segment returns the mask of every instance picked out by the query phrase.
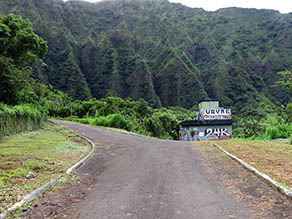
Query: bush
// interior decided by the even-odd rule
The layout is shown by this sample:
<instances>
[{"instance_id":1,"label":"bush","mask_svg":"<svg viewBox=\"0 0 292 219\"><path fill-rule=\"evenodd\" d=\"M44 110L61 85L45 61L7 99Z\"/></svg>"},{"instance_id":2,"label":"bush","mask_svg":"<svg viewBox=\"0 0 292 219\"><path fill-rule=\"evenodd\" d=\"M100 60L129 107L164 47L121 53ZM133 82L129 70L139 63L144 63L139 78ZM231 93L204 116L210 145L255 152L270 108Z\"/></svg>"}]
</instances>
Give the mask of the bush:
<instances>
[{"instance_id":1,"label":"bush","mask_svg":"<svg viewBox=\"0 0 292 219\"><path fill-rule=\"evenodd\" d=\"M70 120L80 122L86 124L90 124L98 126L113 127L135 132L141 134L162 138L173 139L178 139L177 127L179 122L186 119L191 119L194 115L194 113L188 110L177 107L169 108L154 109L149 106L147 102L142 99L138 101L134 101L129 98L123 99L119 97L107 96L108 97L98 100L94 99L87 101L76 101L51 105L49 109L49 116L65 118Z\"/></svg>"},{"instance_id":2,"label":"bush","mask_svg":"<svg viewBox=\"0 0 292 219\"><path fill-rule=\"evenodd\" d=\"M284 138L290 138L292 133L292 125L283 123L284 124L279 124L273 127L271 127L267 128L265 134L264 133L265 138L271 140L271 139Z\"/></svg>"},{"instance_id":3,"label":"bush","mask_svg":"<svg viewBox=\"0 0 292 219\"><path fill-rule=\"evenodd\" d=\"M178 125L178 121L172 113L172 111L161 109L161 110L154 113L153 113L152 117L147 120L146 125L147 131L148 131L153 134L152 135L152 136L161 138L170 139L178 139L178 134L177 129Z\"/></svg>"},{"instance_id":4,"label":"bush","mask_svg":"<svg viewBox=\"0 0 292 219\"><path fill-rule=\"evenodd\" d=\"M109 126L118 128L128 130L128 131L131 130L131 124L126 118L119 114L113 114L108 116L109 120Z\"/></svg>"},{"instance_id":5,"label":"bush","mask_svg":"<svg viewBox=\"0 0 292 219\"><path fill-rule=\"evenodd\" d=\"M130 121L129 121L123 116L119 114L112 114L105 117L99 117L94 120L94 125L107 127L111 127L123 129L130 131L132 127L132 125Z\"/></svg>"},{"instance_id":6,"label":"bush","mask_svg":"<svg viewBox=\"0 0 292 219\"><path fill-rule=\"evenodd\" d=\"M99 126L110 127L109 122L107 117L99 117L95 119L93 123L93 125Z\"/></svg>"},{"instance_id":7,"label":"bush","mask_svg":"<svg viewBox=\"0 0 292 219\"><path fill-rule=\"evenodd\" d=\"M24 105L8 106L4 104L0 104L0 136L15 134L24 131L31 131L39 129L47 119L47 115L46 110L40 108L40 107L32 105Z\"/></svg>"}]
</instances>

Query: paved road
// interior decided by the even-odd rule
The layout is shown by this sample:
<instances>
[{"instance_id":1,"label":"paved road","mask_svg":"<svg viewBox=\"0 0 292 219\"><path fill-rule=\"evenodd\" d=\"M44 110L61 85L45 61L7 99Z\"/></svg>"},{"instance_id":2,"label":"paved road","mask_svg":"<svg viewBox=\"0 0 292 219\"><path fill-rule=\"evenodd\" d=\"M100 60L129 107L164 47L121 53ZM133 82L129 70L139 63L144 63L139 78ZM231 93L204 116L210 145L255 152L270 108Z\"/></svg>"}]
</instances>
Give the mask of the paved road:
<instances>
[{"instance_id":1,"label":"paved road","mask_svg":"<svg viewBox=\"0 0 292 219\"><path fill-rule=\"evenodd\" d=\"M100 149L103 148L104 153L97 154L84 166L78 171L80 175L90 175L94 178L98 185L92 189L89 194L84 197L83 201L74 204L74 216L78 218L123 219L176 219L191 219L196 218L201 219L252 218L252 211L247 203L239 200L229 192L225 185L218 181L206 168L203 164L205 158L197 151L192 149L192 145L186 142L181 142L162 140L146 137L126 135L103 130L98 128L62 121L58 121L58 123L64 125L94 141ZM107 151L112 158L108 160L100 169L100 161Z\"/></svg>"}]
</instances>

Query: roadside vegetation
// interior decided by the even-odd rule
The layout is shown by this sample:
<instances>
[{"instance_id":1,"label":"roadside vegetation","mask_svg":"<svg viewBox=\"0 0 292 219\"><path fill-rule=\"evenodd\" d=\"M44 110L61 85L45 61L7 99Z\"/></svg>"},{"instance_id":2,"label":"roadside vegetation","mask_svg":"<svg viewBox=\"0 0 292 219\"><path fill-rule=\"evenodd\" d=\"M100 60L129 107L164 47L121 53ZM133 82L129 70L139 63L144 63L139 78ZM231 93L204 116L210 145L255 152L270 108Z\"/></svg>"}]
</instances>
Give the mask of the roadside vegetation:
<instances>
[{"instance_id":1,"label":"roadside vegetation","mask_svg":"<svg viewBox=\"0 0 292 219\"><path fill-rule=\"evenodd\" d=\"M5 135L14 134L23 131L36 130L42 126L47 117L47 112L43 102L41 102L42 95L40 91L43 87L38 84L35 80L30 77L32 71L31 64L37 62L39 58L43 58L47 51L47 43L43 39L33 32L32 26L30 22L21 18L22 17L10 14L6 16L0 16L0 101L0 119L1 123L0 128L0 137Z\"/></svg>"},{"instance_id":2,"label":"roadside vegetation","mask_svg":"<svg viewBox=\"0 0 292 219\"><path fill-rule=\"evenodd\" d=\"M123 99L109 94L107 97L100 100L92 99L88 101L73 101L63 102L57 105L55 105L49 108L49 116L56 118L64 119L92 125L118 128L144 135L167 139L178 139L178 123L186 119L192 119L197 113L178 107L154 109L155 108L150 107L148 103L142 99L135 101L129 98Z\"/></svg>"},{"instance_id":3,"label":"roadside vegetation","mask_svg":"<svg viewBox=\"0 0 292 219\"><path fill-rule=\"evenodd\" d=\"M6 16L0 16L0 124L0 213L16 202L20 201L22 197L34 189L47 182L51 179L64 173L66 169L81 159L88 151L90 147L87 143L65 128L47 122L49 108L66 99L67 95L61 92L49 88L49 86L39 83L32 78L32 64L44 64L41 59L47 53L47 42L34 33L30 22L21 18L22 17L10 14Z\"/></svg>"},{"instance_id":4,"label":"roadside vegetation","mask_svg":"<svg viewBox=\"0 0 292 219\"><path fill-rule=\"evenodd\" d=\"M43 129L36 131L14 135L2 138L0 145L0 212L6 209L13 204L19 201L29 192L53 178L59 176L88 153L90 149L90 145L85 141L64 127L50 123L47 123Z\"/></svg>"},{"instance_id":5,"label":"roadside vegetation","mask_svg":"<svg viewBox=\"0 0 292 219\"><path fill-rule=\"evenodd\" d=\"M43 112L43 110L36 107L37 106L27 104L27 105L8 106L0 103L0 137L2 136L14 134L25 131L33 131L38 129L42 127L47 120L47 113Z\"/></svg>"}]
</instances>

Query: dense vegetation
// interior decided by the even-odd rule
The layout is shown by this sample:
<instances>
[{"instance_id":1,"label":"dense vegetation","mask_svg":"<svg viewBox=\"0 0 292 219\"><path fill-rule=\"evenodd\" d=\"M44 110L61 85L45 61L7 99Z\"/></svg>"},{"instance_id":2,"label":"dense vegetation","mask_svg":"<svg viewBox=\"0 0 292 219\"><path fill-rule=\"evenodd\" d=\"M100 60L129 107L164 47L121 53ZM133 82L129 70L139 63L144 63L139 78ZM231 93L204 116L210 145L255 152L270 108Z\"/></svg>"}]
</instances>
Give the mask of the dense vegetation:
<instances>
[{"instance_id":1,"label":"dense vegetation","mask_svg":"<svg viewBox=\"0 0 292 219\"><path fill-rule=\"evenodd\" d=\"M86 101L71 101L67 102L65 101L57 105L50 107L49 112L50 116L62 118L87 124L90 124L100 126L120 128L140 134L162 138L169 139L178 139L178 123L186 119L192 119L195 115L195 113L185 109L178 107L154 109L148 105L148 103L142 99L138 101L134 101L129 98L124 99L112 96L113 95L109 93L107 97L99 100L93 99Z\"/></svg>"},{"instance_id":2,"label":"dense vegetation","mask_svg":"<svg viewBox=\"0 0 292 219\"><path fill-rule=\"evenodd\" d=\"M119 0L102 2L95 4L78 1L64 2L60 0L28 0L22 3L15 0L0 0L1 6L0 13L7 14L13 12L31 19L32 23L12 14L0 17L0 100L2 113L10 122L21 115L43 119L47 115L97 125L116 127L155 137L177 139L177 124L183 120L190 119L195 115L193 106L206 97L218 97L222 106L232 108L235 120L234 131L235 136L271 139L290 136L292 129L290 124L292 120L291 85L286 81L290 71L282 71L291 68L290 37L289 33L290 15L268 10L242 9L236 8L222 9L212 13L199 9L191 9L178 4L172 4L165 0L154 1L150 0ZM189 108L193 107L192 112L181 107ZM43 38L48 41L49 51L46 42ZM274 86L277 80L279 86ZM66 91L68 95L59 91ZM281 104L287 105L286 109ZM36 108L41 114L36 113ZM25 106L14 106L21 104Z\"/></svg>"},{"instance_id":3,"label":"dense vegetation","mask_svg":"<svg viewBox=\"0 0 292 219\"><path fill-rule=\"evenodd\" d=\"M192 117L190 111L178 108L169 109L163 108L155 110L147 105L149 104L142 99L138 101L133 101L129 98L124 100L118 97L113 97L110 91L106 98L100 100L92 99L88 101L72 100L65 94L61 92L50 90L48 86L38 83L30 76L32 63L43 57L47 50L47 45L44 40L34 33L30 22L12 14L0 17L0 67L1 88L0 103L0 136L16 133L27 130L34 130L41 127L42 123L46 120L47 115L54 117L59 117L94 125L114 127L136 132L142 134L163 138L178 139L177 125L179 121Z\"/></svg>"},{"instance_id":4,"label":"dense vegetation","mask_svg":"<svg viewBox=\"0 0 292 219\"><path fill-rule=\"evenodd\" d=\"M21 17L11 14L7 16L0 16L0 88L0 101L9 104L16 104L22 102L27 102L27 96L29 96L31 85L34 81L29 76L31 72L31 68L28 65L36 61L38 57L42 58L47 51L47 43L41 38L33 32L31 23L27 20L23 20Z\"/></svg>"},{"instance_id":5,"label":"dense vegetation","mask_svg":"<svg viewBox=\"0 0 292 219\"><path fill-rule=\"evenodd\" d=\"M24 105L8 106L0 103L0 137L7 135L15 134L24 131L31 131L36 130L42 127L43 123L47 120L46 112L43 112L43 110L33 105Z\"/></svg>"},{"instance_id":6,"label":"dense vegetation","mask_svg":"<svg viewBox=\"0 0 292 219\"><path fill-rule=\"evenodd\" d=\"M281 14L277 11L235 8L221 9L215 12L207 12L201 9L192 9L179 4L170 3L166 0L122 0L106 1L95 4L80 1L44 0L0 0L0 13L5 14L12 12L30 19L36 32L48 42L49 50L44 61L47 65L39 63L35 65L34 76L40 81L51 85L55 88L66 92L72 97L83 100L87 100L92 97L99 99L104 98L107 90L112 90L118 96L123 98L130 97L135 100L142 98L155 107L166 106L180 106L186 108L190 108L206 97L219 98L222 106L231 107L236 114L247 112L262 103L287 104L290 100L290 95L282 89L272 86L277 79L277 72L290 68L292 64L291 41L291 14Z\"/></svg>"},{"instance_id":7,"label":"dense vegetation","mask_svg":"<svg viewBox=\"0 0 292 219\"><path fill-rule=\"evenodd\" d=\"M47 45L45 41L33 32L32 25L28 20L24 20L19 16L11 14L5 16L0 16L0 99L0 136L17 133L23 131L30 130L34 130L41 127L42 123L46 120L47 114L45 104L40 101L43 96L40 92L44 87L44 85L39 85L30 77L31 69L30 64L36 61L39 57L43 57L47 50Z\"/></svg>"}]
</instances>

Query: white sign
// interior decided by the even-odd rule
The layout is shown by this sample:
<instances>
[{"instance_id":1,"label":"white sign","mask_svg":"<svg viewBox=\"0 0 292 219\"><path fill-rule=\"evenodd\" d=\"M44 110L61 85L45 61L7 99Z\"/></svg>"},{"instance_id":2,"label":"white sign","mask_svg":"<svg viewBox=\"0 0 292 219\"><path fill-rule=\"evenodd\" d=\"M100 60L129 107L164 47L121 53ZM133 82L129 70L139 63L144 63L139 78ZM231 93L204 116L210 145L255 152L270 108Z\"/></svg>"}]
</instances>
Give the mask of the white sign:
<instances>
[{"instance_id":1,"label":"white sign","mask_svg":"<svg viewBox=\"0 0 292 219\"><path fill-rule=\"evenodd\" d=\"M203 111L203 116L231 116L232 112L231 114L231 109L228 109L220 108L218 109L211 109Z\"/></svg>"}]
</instances>

